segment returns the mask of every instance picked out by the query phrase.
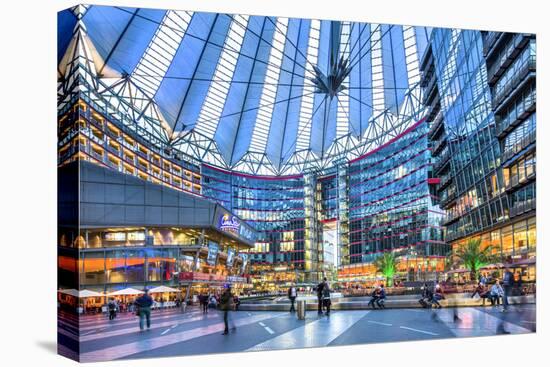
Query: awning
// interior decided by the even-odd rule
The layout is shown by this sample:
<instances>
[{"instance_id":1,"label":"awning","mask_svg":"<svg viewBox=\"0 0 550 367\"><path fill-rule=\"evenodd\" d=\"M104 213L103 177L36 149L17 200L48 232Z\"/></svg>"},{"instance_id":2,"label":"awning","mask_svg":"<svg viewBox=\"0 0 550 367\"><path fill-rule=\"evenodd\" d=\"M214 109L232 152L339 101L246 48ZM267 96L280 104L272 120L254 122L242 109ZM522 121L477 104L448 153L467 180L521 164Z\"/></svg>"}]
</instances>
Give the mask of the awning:
<instances>
[{"instance_id":1,"label":"awning","mask_svg":"<svg viewBox=\"0 0 550 367\"><path fill-rule=\"evenodd\" d=\"M132 288L127 288L120 290L106 294L109 296L113 296L132 295L137 295L142 294L145 292Z\"/></svg>"},{"instance_id":2,"label":"awning","mask_svg":"<svg viewBox=\"0 0 550 367\"><path fill-rule=\"evenodd\" d=\"M97 292L89 290L81 290L79 291L75 289L66 289L62 290L59 290L59 292L65 294L80 298L97 297L102 297L105 295L104 294Z\"/></svg>"},{"instance_id":3,"label":"awning","mask_svg":"<svg viewBox=\"0 0 550 367\"><path fill-rule=\"evenodd\" d=\"M159 286L149 290L149 293L157 293L174 292L180 292L180 290L173 288L165 286Z\"/></svg>"}]
</instances>

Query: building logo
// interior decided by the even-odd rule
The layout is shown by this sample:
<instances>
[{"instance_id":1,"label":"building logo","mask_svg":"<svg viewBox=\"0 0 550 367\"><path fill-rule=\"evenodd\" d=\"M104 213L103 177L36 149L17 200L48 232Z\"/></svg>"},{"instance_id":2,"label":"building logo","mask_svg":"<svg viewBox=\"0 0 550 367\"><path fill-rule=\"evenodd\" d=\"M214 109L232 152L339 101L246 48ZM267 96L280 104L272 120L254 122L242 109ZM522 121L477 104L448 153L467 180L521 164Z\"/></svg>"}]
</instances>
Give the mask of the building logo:
<instances>
[{"instance_id":1,"label":"building logo","mask_svg":"<svg viewBox=\"0 0 550 367\"><path fill-rule=\"evenodd\" d=\"M224 214L220 216L219 224L219 228L220 230L225 232L229 232L235 235L239 235L241 226L241 224L238 218L234 216L232 216L228 214Z\"/></svg>"}]
</instances>

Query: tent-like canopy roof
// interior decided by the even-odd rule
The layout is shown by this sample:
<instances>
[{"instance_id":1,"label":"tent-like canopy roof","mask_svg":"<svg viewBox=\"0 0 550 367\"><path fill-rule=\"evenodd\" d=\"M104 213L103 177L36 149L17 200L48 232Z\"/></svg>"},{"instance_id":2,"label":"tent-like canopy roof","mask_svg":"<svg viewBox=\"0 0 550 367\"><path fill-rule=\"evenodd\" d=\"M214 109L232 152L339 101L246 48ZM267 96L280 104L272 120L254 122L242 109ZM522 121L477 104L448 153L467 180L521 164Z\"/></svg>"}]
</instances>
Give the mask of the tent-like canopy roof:
<instances>
[{"instance_id":1,"label":"tent-like canopy roof","mask_svg":"<svg viewBox=\"0 0 550 367\"><path fill-rule=\"evenodd\" d=\"M173 288L165 286L160 286L153 288L149 289L149 293L157 293L174 292L180 292L180 290Z\"/></svg>"},{"instance_id":2,"label":"tent-like canopy roof","mask_svg":"<svg viewBox=\"0 0 550 367\"><path fill-rule=\"evenodd\" d=\"M133 295L137 295L145 293L143 291L132 288L127 288L113 292L107 294L107 296L114 296Z\"/></svg>"},{"instance_id":3,"label":"tent-like canopy roof","mask_svg":"<svg viewBox=\"0 0 550 367\"><path fill-rule=\"evenodd\" d=\"M96 297L100 297L104 296L104 294L97 292L85 289L86 290L66 289L62 289L64 290L59 290L60 293L67 294L76 297L81 298Z\"/></svg>"},{"instance_id":4,"label":"tent-like canopy roof","mask_svg":"<svg viewBox=\"0 0 550 367\"><path fill-rule=\"evenodd\" d=\"M77 57L79 72L87 75L81 80L90 84L79 86L90 93L89 98L105 110L128 125L137 124L150 134L151 142L160 143L198 162L206 162L231 170L259 174L301 173L311 168L325 169L341 158L352 158L379 146L422 117L423 107L420 102L419 60L427 46L430 28L338 21L301 19L103 6L81 6L59 13L59 79L64 88L68 88L69 73Z\"/></svg>"}]
</instances>

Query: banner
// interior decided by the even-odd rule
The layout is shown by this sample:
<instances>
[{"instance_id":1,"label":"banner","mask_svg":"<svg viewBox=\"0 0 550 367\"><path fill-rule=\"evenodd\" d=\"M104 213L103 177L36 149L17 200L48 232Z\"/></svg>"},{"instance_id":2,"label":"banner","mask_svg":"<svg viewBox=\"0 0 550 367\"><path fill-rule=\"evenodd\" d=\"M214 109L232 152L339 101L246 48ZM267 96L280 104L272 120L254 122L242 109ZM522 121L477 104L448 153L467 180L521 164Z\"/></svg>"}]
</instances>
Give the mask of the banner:
<instances>
[{"instance_id":1,"label":"banner","mask_svg":"<svg viewBox=\"0 0 550 367\"><path fill-rule=\"evenodd\" d=\"M235 251L233 248L229 247L227 251L227 256L226 265L227 267L231 267L233 265L234 259Z\"/></svg>"},{"instance_id":2,"label":"banner","mask_svg":"<svg viewBox=\"0 0 550 367\"><path fill-rule=\"evenodd\" d=\"M209 242L208 247L207 263L213 267L216 263L217 257L219 249L219 245L218 244L213 242Z\"/></svg>"},{"instance_id":3,"label":"banner","mask_svg":"<svg viewBox=\"0 0 550 367\"><path fill-rule=\"evenodd\" d=\"M240 254L240 256L242 259L241 273L243 273L245 272L248 261L248 254Z\"/></svg>"}]
</instances>

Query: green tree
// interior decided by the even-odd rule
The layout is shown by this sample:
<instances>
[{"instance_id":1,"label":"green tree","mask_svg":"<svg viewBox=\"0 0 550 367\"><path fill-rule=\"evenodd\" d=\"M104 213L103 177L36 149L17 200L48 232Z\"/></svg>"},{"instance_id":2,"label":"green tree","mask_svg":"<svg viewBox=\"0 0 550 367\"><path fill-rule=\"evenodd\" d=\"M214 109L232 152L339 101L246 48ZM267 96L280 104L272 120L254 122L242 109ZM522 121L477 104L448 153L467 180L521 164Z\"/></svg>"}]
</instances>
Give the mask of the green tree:
<instances>
[{"instance_id":1,"label":"green tree","mask_svg":"<svg viewBox=\"0 0 550 367\"><path fill-rule=\"evenodd\" d=\"M492 246L481 247L481 238L469 239L465 245L458 247L455 252L455 256L459 262L463 263L466 268L471 271L471 277L472 281L477 280L477 275L480 268L495 261L496 257L491 254Z\"/></svg>"},{"instance_id":2,"label":"green tree","mask_svg":"<svg viewBox=\"0 0 550 367\"><path fill-rule=\"evenodd\" d=\"M386 286L393 286L393 278L396 272L397 266L397 260L395 254L392 252L385 252L375 260L374 264L378 272L382 273L386 280Z\"/></svg>"}]
</instances>

